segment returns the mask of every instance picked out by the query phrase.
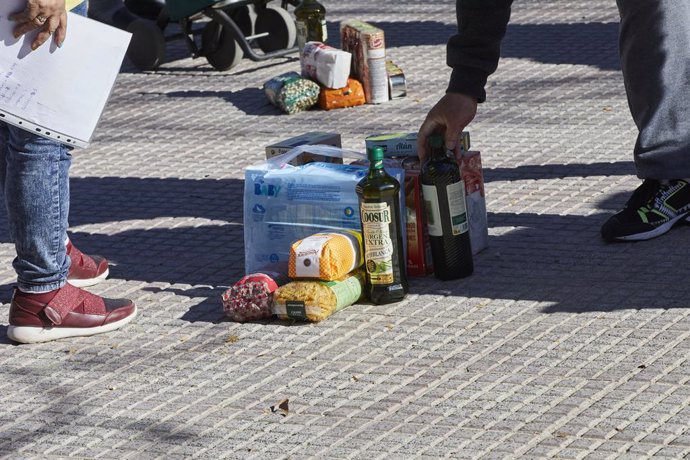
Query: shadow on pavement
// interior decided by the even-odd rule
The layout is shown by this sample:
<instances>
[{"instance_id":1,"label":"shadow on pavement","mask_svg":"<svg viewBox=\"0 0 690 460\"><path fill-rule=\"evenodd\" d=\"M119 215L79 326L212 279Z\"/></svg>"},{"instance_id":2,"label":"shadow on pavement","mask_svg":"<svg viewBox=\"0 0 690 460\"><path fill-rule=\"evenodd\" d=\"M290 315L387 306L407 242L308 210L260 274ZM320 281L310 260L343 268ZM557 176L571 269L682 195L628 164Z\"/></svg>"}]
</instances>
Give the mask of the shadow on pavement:
<instances>
[{"instance_id":1,"label":"shadow on pavement","mask_svg":"<svg viewBox=\"0 0 690 460\"><path fill-rule=\"evenodd\" d=\"M282 112L277 108L269 103L262 89L256 88L245 88L238 91L180 91L165 93L166 96L172 98L221 98L232 104L240 110L249 115L270 116L282 115ZM264 101L263 105L256 104L259 100Z\"/></svg>"},{"instance_id":2,"label":"shadow on pavement","mask_svg":"<svg viewBox=\"0 0 690 460\"><path fill-rule=\"evenodd\" d=\"M587 163L555 164L533 165L524 165L513 167L491 168L484 168L483 171L485 183L500 181L531 180L541 180L572 177L607 176L634 176L636 172L633 161L628 162L609 162Z\"/></svg>"},{"instance_id":3,"label":"shadow on pavement","mask_svg":"<svg viewBox=\"0 0 690 460\"><path fill-rule=\"evenodd\" d=\"M690 227L678 228L659 238L645 243L607 244L600 239L599 228L611 211L620 209L629 196L627 192L604 196L594 205L607 213L588 215L560 214L558 209L548 212L489 212L490 247L476 258L476 272L470 279L442 284L430 277L412 281L413 293L446 293L464 296L551 302L548 311L608 310L622 308L671 308L687 306L687 283L682 271L651 268L685 266L688 254L677 249L689 247ZM111 278L188 285L191 290L183 290L180 295L207 298L183 316L188 321L222 321L219 298L223 290L243 275L244 259L242 205L243 181L237 179L215 180L155 179L102 177L72 179L72 225L109 224L102 235L79 230L72 232L72 239L86 252L102 254L111 259ZM556 165L490 169L485 170L487 181L522 180L592 175L603 172L607 175L629 174L631 163ZM0 286L2 299L9 299L12 285Z\"/></svg>"},{"instance_id":4,"label":"shadow on pavement","mask_svg":"<svg viewBox=\"0 0 690 460\"><path fill-rule=\"evenodd\" d=\"M689 253L677 249L690 247L690 226L682 226L657 239L638 243L604 243L599 234L599 228L610 214L604 213L586 216L527 213L489 213L489 222L494 232L498 229L506 233L490 238L489 248L475 257L475 273L468 279L444 283L435 281L415 287L416 292L496 299L543 302L550 304L542 309L548 313L605 311L652 308L664 309L689 307L690 286L684 281L685 272L672 269L683 264Z\"/></svg>"},{"instance_id":5,"label":"shadow on pavement","mask_svg":"<svg viewBox=\"0 0 690 460\"><path fill-rule=\"evenodd\" d=\"M176 420L162 420L153 416L141 416L145 402L140 400L142 409L135 403L130 411L119 411L104 418L95 419L89 414L94 404L106 406L123 397L124 393L132 391L130 382L110 380L90 387L88 392L79 384L66 384L65 380L37 365L25 365L18 363L4 364L4 372L16 380L16 384L26 386L23 395L27 402L41 407L41 414L33 414L29 424L14 420L4 420L3 433L13 433L10 447L3 453L22 458L22 448L47 439L77 435L85 420L89 420L89 425L118 431L118 436L125 436L132 443L157 445L166 441L177 445L198 439L200 433L193 427L188 427ZM64 369L72 369L76 375L93 371L94 357L88 350L74 351L76 347L60 352L61 343L54 343L51 350L42 350L46 354L53 353L54 360ZM132 358L114 351L109 359L115 365L127 367ZM151 368L147 370L153 381L161 378L160 369ZM85 400L95 400L97 403L85 404Z\"/></svg>"},{"instance_id":6,"label":"shadow on pavement","mask_svg":"<svg viewBox=\"0 0 690 460\"><path fill-rule=\"evenodd\" d=\"M8 327L7 325L0 325L0 345L18 345L7 337L7 333Z\"/></svg>"},{"instance_id":7,"label":"shadow on pavement","mask_svg":"<svg viewBox=\"0 0 690 460\"><path fill-rule=\"evenodd\" d=\"M570 64L594 66L603 70L620 70L620 64L618 54L618 22L607 23L592 22L590 23L536 24L509 24L501 51L502 57L530 59L539 62L550 64ZM385 34L386 46L390 48L410 46L436 45L445 47L449 38L457 32L456 24L447 24L435 21L394 21L372 23L384 30Z\"/></svg>"}]
</instances>

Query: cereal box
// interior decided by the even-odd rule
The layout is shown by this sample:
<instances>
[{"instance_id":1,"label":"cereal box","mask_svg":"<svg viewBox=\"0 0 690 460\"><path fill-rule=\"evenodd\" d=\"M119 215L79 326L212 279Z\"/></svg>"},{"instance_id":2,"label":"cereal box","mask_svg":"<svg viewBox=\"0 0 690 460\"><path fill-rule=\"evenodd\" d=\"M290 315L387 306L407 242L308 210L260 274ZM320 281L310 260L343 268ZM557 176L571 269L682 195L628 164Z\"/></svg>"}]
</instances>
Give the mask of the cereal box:
<instances>
[{"instance_id":1,"label":"cereal box","mask_svg":"<svg viewBox=\"0 0 690 460\"><path fill-rule=\"evenodd\" d=\"M488 225L485 194L481 160L481 155L479 151L470 151L466 152L458 151L456 155L460 168L462 177L465 183L466 195L466 203L468 215L472 253L477 254L488 246Z\"/></svg>"},{"instance_id":2,"label":"cereal box","mask_svg":"<svg viewBox=\"0 0 690 460\"><path fill-rule=\"evenodd\" d=\"M396 133L371 135L365 138L366 149L376 146L383 148L385 157L417 157L417 132L412 133ZM468 131L463 131L459 140L459 145L461 150L466 151L470 150L470 135Z\"/></svg>"},{"instance_id":3,"label":"cereal box","mask_svg":"<svg viewBox=\"0 0 690 460\"><path fill-rule=\"evenodd\" d=\"M340 29L342 50L352 53L352 63L351 68L352 76L363 84L367 103L377 104L389 101L388 74L386 68L386 56L384 36L383 30L359 20L343 21Z\"/></svg>"},{"instance_id":4,"label":"cereal box","mask_svg":"<svg viewBox=\"0 0 690 460\"><path fill-rule=\"evenodd\" d=\"M426 221L420 176L420 164L417 158L407 158L401 161L401 165L405 170L405 200L407 224L407 275L412 276L424 276L433 273L433 264L431 254L431 249Z\"/></svg>"},{"instance_id":5,"label":"cereal box","mask_svg":"<svg viewBox=\"0 0 690 460\"><path fill-rule=\"evenodd\" d=\"M266 146L266 160L283 154L292 149L301 145L328 145L337 147L341 147L341 135L337 133L321 132L308 132L301 135L291 138ZM342 163L342 158L330 157L306 152L298 157L290 164L297 166L316 161Z\"/></svg>"}]
</instances>

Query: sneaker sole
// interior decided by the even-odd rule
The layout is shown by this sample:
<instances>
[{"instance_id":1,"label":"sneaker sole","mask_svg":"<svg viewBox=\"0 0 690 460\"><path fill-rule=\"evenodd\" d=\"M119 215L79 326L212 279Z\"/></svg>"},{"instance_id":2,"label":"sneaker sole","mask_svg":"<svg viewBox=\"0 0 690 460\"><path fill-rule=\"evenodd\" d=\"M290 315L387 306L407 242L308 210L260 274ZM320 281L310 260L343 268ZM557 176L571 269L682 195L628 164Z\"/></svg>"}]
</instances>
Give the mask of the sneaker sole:
<instances>
[{"instance_id":1,"label":"sneaker sole","mask_svg":"<svg viewBox=\"0 0 690 460\"><path fill-rule=\"evenodd\" d=\"M90 336L113 331L129 323L137 315L137 308L135 305L133 313L129 316L118 321L101 326L92 328L59 328L61 327L46 328L22 326L14 326L10 325L7 330L7 337L16 342L27 344L51 341L65 338Z\"/></svg>"},{"instance_id":2,"label":"sneaker sole","mask_svg":"<svg viewBox=\"0 0 690 460\"><path fill-rule=\"evenodd\" d=\"M73 286L80 288L88 287L93 286L103 281L108 277L109 273L109 267L106 271L97 277L86 279L67 279L67 282Z\"/></svg>"},{"instance_id":3,"label":"sneaker sole","mask_svg":"<svg viewBox=\"0 0 690 460\"><path fill-rule=\"evenodd\" d=\"M648 232L640 233L632 235L623 236L614 238L617 240L626 241L642 241L651 239L657 237L666 233L677 223L682 220L690 221L690 213L683 215L679 215L665 223Z\"/></svg>"}]
</instances>

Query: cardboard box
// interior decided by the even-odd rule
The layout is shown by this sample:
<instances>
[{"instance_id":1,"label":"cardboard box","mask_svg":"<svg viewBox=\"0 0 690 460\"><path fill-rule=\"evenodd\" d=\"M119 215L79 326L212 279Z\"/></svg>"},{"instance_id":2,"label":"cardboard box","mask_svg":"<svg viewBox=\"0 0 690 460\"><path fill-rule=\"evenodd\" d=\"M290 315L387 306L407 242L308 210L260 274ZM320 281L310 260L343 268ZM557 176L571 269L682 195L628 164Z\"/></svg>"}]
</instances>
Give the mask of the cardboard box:
<instances>
[{"instance_id":1,"label":"cardboard box","mask_svg":"<svg viewBox=\"0 0 690 460\"><path fill-rule=\"evenodd\" d=\"M301 72L302 75L316 81L327 88L337 89L346 87L351 70L351 65L352 57L351 53L334 48L319 42L307 42L300 54Z\"/></svg>"},{"instance_id":2,"label":"cardboard box","mask_svg":"<svg viewBox=\"0 0 690 460\"><path fill-rule=\"evenodd\" d=\"M266 147L266 159L270 159L277 156L281 155L294 148L303 145L329 145L341 148L341 135L337 133L319 132L307 132L307 133L275 143ZM316 161L335 163L342 164L342 158L327 157L323 155L304 153L291 162L292 165L297 166Z\"/></svg>"},{"instance_id":3,"label":"cardboard box","mask_svg":"<svg viewBox=\"0 0 690 460\"><path fill-rule=\"evenodd\" d=\"M456 152L456 158L460 166L461 174L465 183L466 195L466 202L470 232L471 245L473 254L477 254L488 246L488 224L485 194L481 160L481 155L479 151L470 151L466 152Z\"/></svg>"},{"instance_id":4,"label":"cardboard box","mask_svg":"<svg viewBox=\"0 0 690 460\"><path fill-rule=\"evenodd\" d=\"M378 104L389 100L388 76L386 68L386 56L384 34L383 30L359 20L350 20L342 23L340 29L342 50L352 53L352 63L351 68L352 76L362 83L365 91L367 103Z\"/></svg>"},{"instance_id":5,"label":"cardboard box","mask_svg":"<svg viewBox=\"0 0 690 460\"><path fill-rule=\"evenodd\" d=\"M371 148L375 146L379 146L383 148L385 157L415 157L418 155L417 150L417 133L401 133L381 134L371 135L365 138L366 149ZM471 145L470 140L470 133L467 131L463 131L459 140L459 148L464 151L469 151Z\"/></svg>"},{"instance_id":6,"label":"cardboard box","mask_svg":"<svg viewBox=\"0 0 690 460\"><path fill-rule=\"evenodd\" d=\"M433 273L433 264L430 244L426 221L420 176L420 164L417 158L407 158L399 162L405 171L405 200L407 224L407 276L425 276Z\"/></svg>"}]
</instances>

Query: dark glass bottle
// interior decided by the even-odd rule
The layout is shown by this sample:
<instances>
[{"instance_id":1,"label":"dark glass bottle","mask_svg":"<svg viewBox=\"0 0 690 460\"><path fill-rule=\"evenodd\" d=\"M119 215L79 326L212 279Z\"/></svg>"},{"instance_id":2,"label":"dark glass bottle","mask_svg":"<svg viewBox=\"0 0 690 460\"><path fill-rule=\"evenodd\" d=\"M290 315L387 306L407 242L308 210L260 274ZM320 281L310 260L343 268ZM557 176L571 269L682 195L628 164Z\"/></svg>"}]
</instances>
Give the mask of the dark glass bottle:
<instances>
[{"instance_id":1,"label":"dark glass bottle","mask_svg":"<svg viewBox=\"0 0 690 460\"><path fill-rule=\"evenodd\" d=\"M326 10L324 6L316 0L304 0L295 8L294 13L296 18L297 38L298 47L300 51L304 48L305 43L311 41L326 42L328 38L327 34L326 19Z\"/></svg>"},{"instance_id":2,"label":"dark glass bottle","mask_svg":"<svg viewBox=\"0 0 690 460\"><path fill-rule=\"evenodd\" d=\"M359 182L356 187L359 203L365 256L366 278L366 293L369 300L376 304L386 304L402 300L408 291L408 284L405 271L405 261L403 253L403 242L400 224L399 182L385 171L383 164L383 148L375 147L367 152L370 164L368 175Z\"/></svg>"},{"instance_id":3,"label":"dark glass bottle","mask_svg":"<svg viewBox=\"0 0 690 460\"><path fill-rule=\"evenodd\" d=\"M427 217L427 225L430 241L435 276L442 280L450 280L470 276L474 270L469 231L468 214L466 209L465 186L461 176L458 164L451 151L445 148L443 137L435 134L428 138L429 156L421 171L421 180Z\"/></svg>"}]
</instances>

